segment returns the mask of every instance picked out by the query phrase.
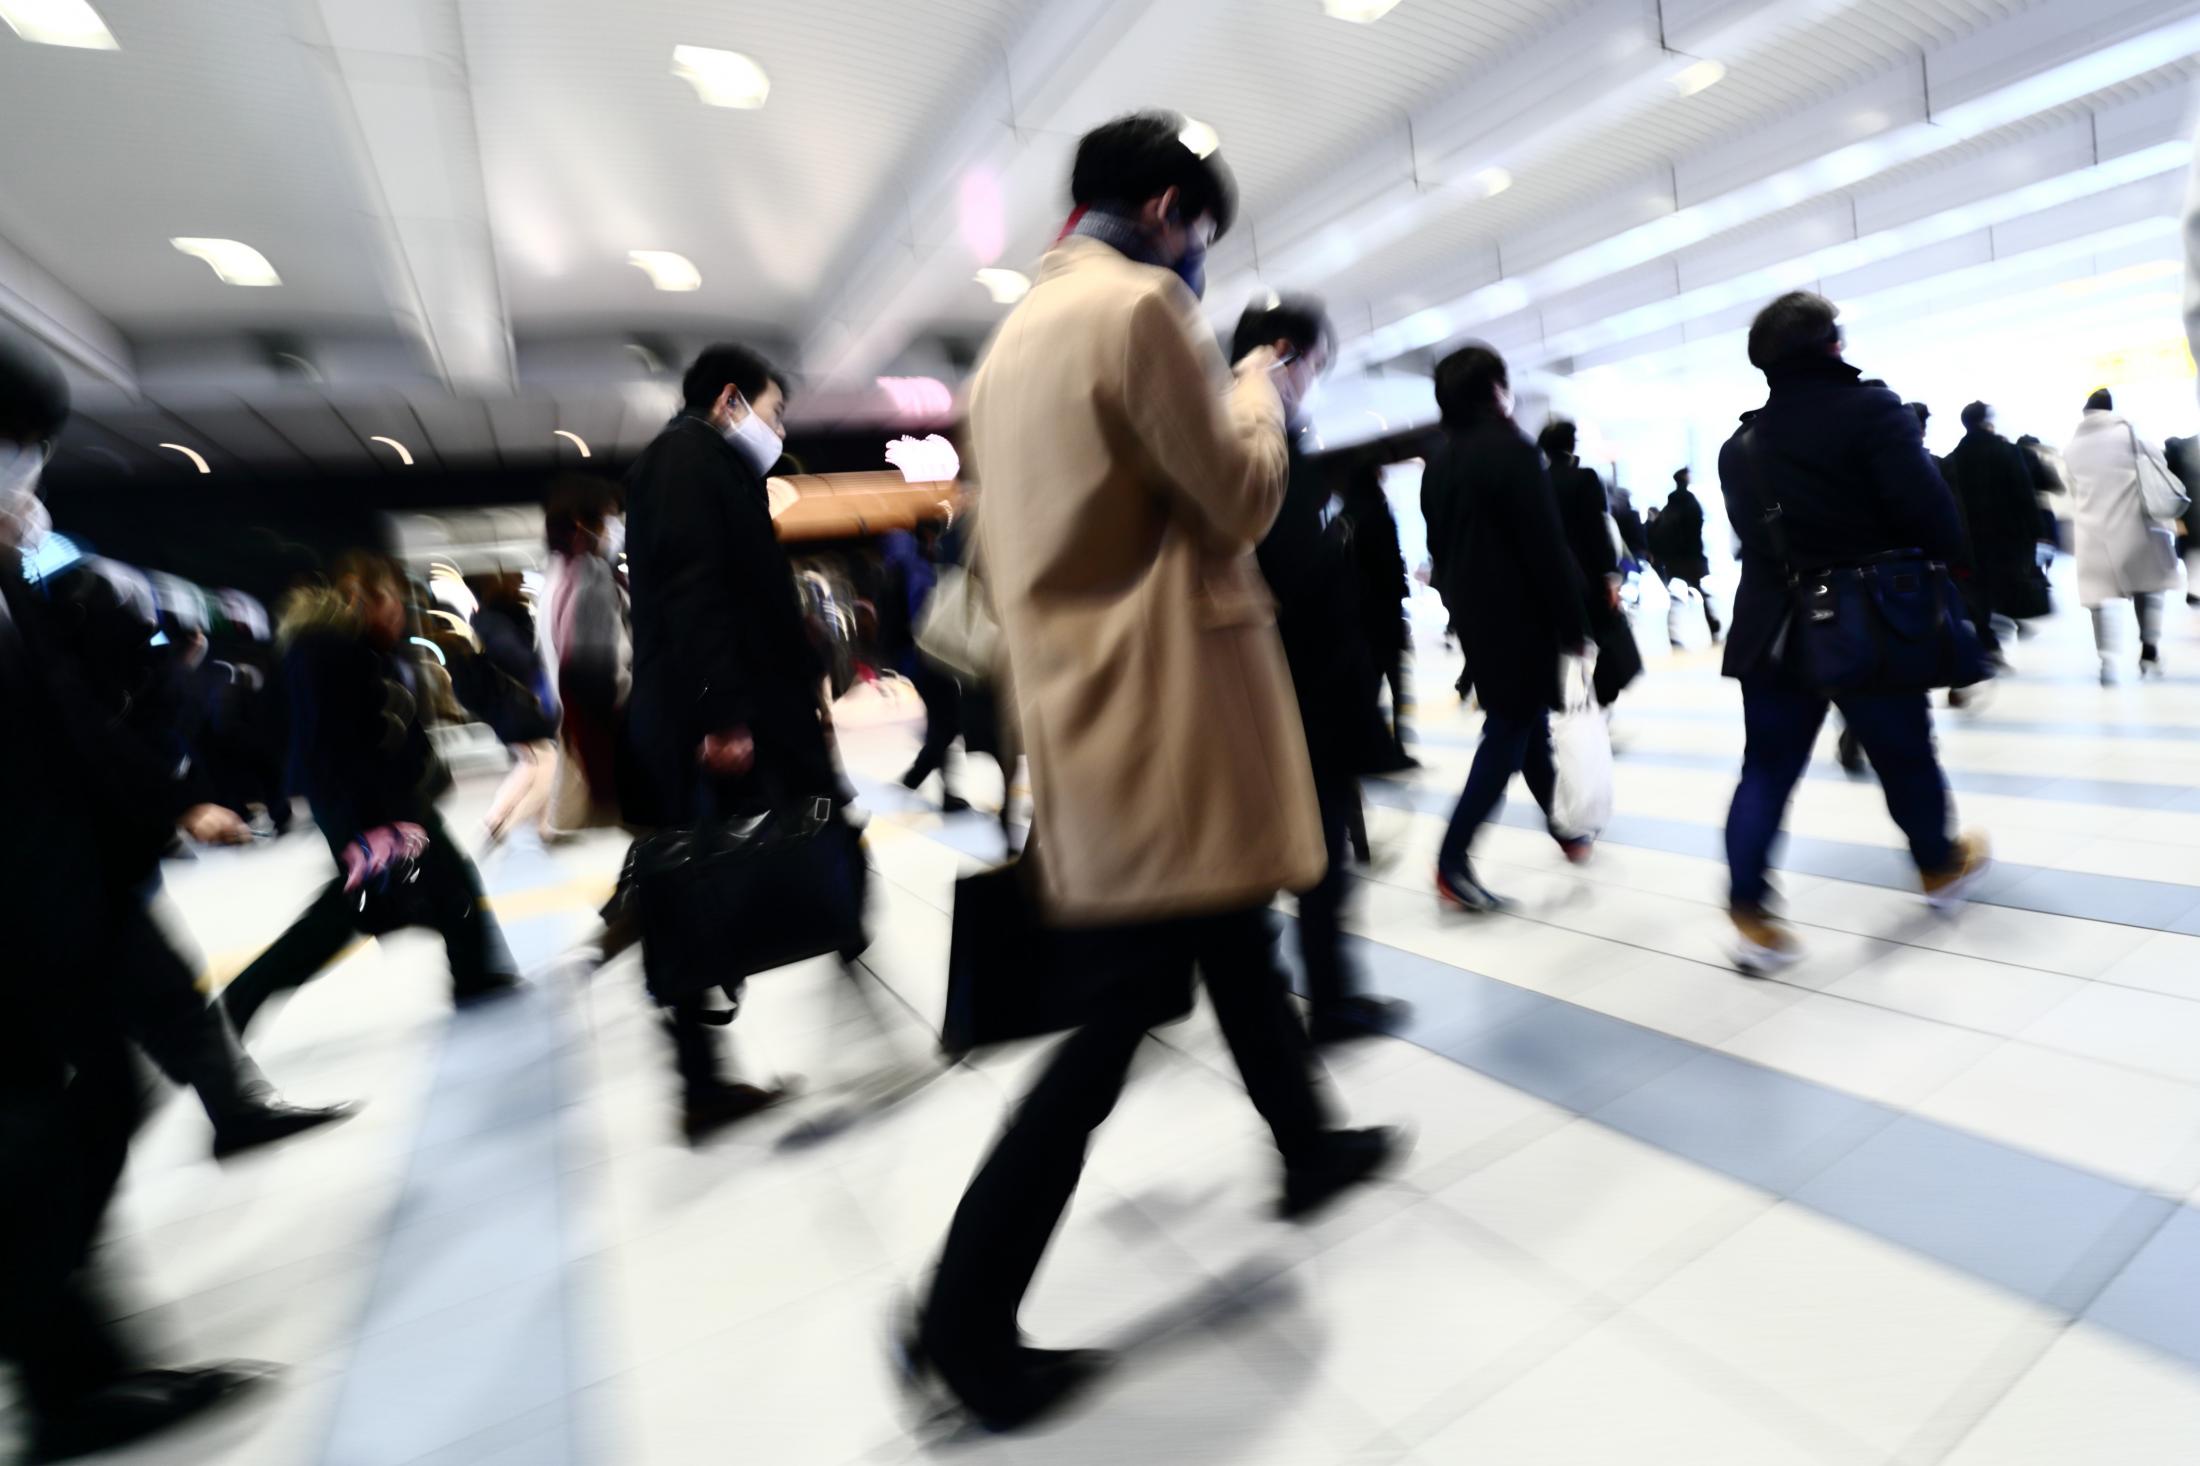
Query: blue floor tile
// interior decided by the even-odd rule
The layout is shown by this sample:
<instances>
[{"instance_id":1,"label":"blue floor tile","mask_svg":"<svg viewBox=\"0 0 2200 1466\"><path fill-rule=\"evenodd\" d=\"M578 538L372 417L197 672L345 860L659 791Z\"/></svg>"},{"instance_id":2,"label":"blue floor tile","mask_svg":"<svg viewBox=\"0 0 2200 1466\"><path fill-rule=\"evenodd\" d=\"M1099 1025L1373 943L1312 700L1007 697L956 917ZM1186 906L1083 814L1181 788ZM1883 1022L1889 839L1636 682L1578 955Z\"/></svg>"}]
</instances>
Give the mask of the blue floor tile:
<instances>
[{"instance_id":1,"label":"blue floor tile","mask_svg":"<svg viewBox=\"0 0 2200 1466\"><path fill-rule=\"evenodd\" d=\"M1685 1062L1696 1050L1678 1039L1582 1008L1546 998L1537 1010L1509 1023L1453 1039L1438 1034L1425 1042L1433 1051L1541 1099L1583 1113L1654 1077Z\"/></svg>"},{"instance_id":2,"label":"blue floor tile","mask_svg":"<svg viewBox=\"0 0 2200 1466\"><path fill-rule=\"evenodd\" d=\"M2190 1364L2200 1367L2200 1212L2180 1207L2106 1290L2085 1317L2088 1321L2172 1354Z\"/></svg>"},{"instance_id":3,"label":"blue floor tile","mask_svg":"<svg viewBox=\"0 0 2200 1466\"><path fill-rule=\"evenodd\" d=\"M1701 1051L1687 1061L1596 1110L1592 1117L1621 1131L1776 1194L1787 1194L1896 1116L1893 1110L1717 1052Z\"/></svg>"}]
</instances>

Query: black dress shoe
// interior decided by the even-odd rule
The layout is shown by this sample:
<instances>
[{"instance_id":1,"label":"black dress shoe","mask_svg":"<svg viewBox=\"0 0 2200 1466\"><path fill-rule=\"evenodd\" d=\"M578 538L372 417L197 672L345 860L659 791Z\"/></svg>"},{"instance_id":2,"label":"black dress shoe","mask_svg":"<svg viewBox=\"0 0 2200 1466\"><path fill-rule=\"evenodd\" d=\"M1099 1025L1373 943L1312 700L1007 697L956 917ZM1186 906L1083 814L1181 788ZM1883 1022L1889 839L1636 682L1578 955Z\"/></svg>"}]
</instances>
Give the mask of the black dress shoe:
<instances>
[{"instance_id":1,"label":"black dress shoe","mask_svg":"<svg viewBox=\"0 0 2200 1466\"><path fill-rule=\"evenodd\" d=\"M936 1350L914 1328L903 1331L895 1346L895 1364L905 1391L946 1407L944 1414L959 1410L987 1431L1006 1433L1034 1425L1063 1406L1114 1363L1114 1355L1100 1350L1047 1350L1018 1345L991 1360L964 1358L952 1350Z\"/></svg>"},{"instance_id":2,"label":"black dress shoe","mask_svg":"<svg viewBox=\"0 0 2200 1466\"><path fill-rule=\"evenodd\" d=\"M322 1126L339 1123L353 1117L358 1111L357 1104L341 1104L323 1107L302 1107L276 1102L252 1107L224 1121L217 1129L213 1144L213 1154L216 1159L226 1159Z\"/></svg>"},{"instance_id":3,"label":"black dress shoe","mask_svg":"<svg viewBox=\"0 0 2200 1466\"><path fill-rule=\"evenodd\" d=\"M1335 1044L1396 1033L1412 1018L1412 1006L1403 1000L1355 994L1328 1008L1319 1009L1310 1014L1308 1027L1311 1040L1318 1046Z\"/></svg>"},{"instance_id":4,"label":"black dress shoe","mask_svg":"<svg viewBox=\"0 0 2200 1466\"><path fill-rule=\"evenodd\" d=\"M782 1103L790 1093L784 1086L767 1089L745 1084L721 1084L713 1089L689 1094L683 1103L682 1132L689 1145L696 1145L729 1126Z\"/></svg>"},{"instance_id":5,"label":"black dress shoe","mask_svg":"<svg viewBox=\"0 0 2200 1466\"><path fill-rule=\"evenodd\" d=\"M38 1419L27 1460L35 1463L60 1462L128 1445L181 1423L265 1381L276 1372L274 1366L234 1360L221 1366L143 1371L121 1379L63 1411Z\"/></svg>"},{"instance_id":6,"label":"black dress shoe","mask_svg":"<svg viewBox=\"0 0 2200 1466\"><path fill-rule=\"evenodd\" d=\"M950 791L943 794L942 803L942 812L948 814L955 814L969 811L972 807L968 800L957 794Z\"/></svg>"},{"instance_id":7,"label":"black dress shoe","mask_svg":"<svg viewBox=\"0 0 2200 1466\"><path fill-rule=\"evenodd\" d=\"M1315 1157L1287 1170L1283 1195L1278 1204L1278 1216L1286 1220L1307 1221L1350 1189L1369 1180L1410 1148L1410 1140L1395 1126L1330 1132L1324 1139Z\"/></svg>"},{"instance_id":8,"label":"black dress shoe","mask_svg":"<svg viewBox=\"0 0 2200 1466\"><path fill-rule=\"evenodd\" d=\"M454 986L452 1001L454 1008L463 1009L515 995L525 986L517 976L509 974L494 974L486 978L461 986Z\"/></svg>"}]
</instances>

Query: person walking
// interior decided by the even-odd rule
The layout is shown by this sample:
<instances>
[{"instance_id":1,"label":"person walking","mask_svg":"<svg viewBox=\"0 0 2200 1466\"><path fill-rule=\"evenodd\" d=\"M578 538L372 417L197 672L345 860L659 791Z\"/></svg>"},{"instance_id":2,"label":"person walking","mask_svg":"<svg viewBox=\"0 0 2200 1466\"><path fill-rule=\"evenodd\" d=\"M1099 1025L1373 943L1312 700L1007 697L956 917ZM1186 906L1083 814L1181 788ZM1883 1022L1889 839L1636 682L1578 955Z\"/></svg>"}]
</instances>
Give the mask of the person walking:
<instances>
[{"instance_id":1,"label":"person walking","mask_svg":"<svg viewBox=\"0 0 2200 1466\"><path fill-rule=\"evenodd\" d=\"M2173 478L2160 451L2114 410L2112 394L2105 388L2091 393L2078 428L2062 453L2072 482L2073 536L2081 602L2090 613L2103 686L2116 682L2108 603L2122 599L2133 602L2140 631L2140 677L2163 676L2160 652L2164 593L2176 589L2179 574L2173 534L2148 512L2141 477L2151 473Z\"/></svg>"},{"instance_id":2,"label":"person walking","mask_svg":"<svg viewBox=\"0 0 2200 1466\"><path fill-rule=\"evenodd\" d=\"M1719 456L1722 489L1742 546L1741 577L1722 673L1741 683L1746 740L1742 773L1725 826L1734 963L1745 975L1766 976L1800 959L1799 944L1774 910L1768 867L1790 797L1830 707L1837 707L1878 775L1890 814L1906 836L1927 900L1938 909L1954 908L1989 863L1984 837L1954 833L1947 784L1935 753L1927 695L1923 691L1827 694L1811 684L1797 653L1790 569L1831 568L1902 550L1949 562L1963 553L1963 532L1953 497L1924 447L1916 418L1884 384L1867 380L1843 358L1837 306L1820 295L1793 291L1760 310L1748 333L1749 359L1768 379L1766 404L1748 413Z\"/></svg>"},{"instance_id":3,"label":"person walking","mask_svg":"<svg viewBox=\"0 0 2200 1466\"><path fill-rule=\"evenodd\" d=\"M1053 1408L1103 1363L1090 1354L1032 1349L1018 1335L1019 1306L1080 1177L1090 1134L1112 1109L1146 1031L1189 1012L1196 967L1247 1087L1284 1160L1281 1214L1302 1219L1370 1177L1401 1148L1393 1132L1336 1130L1275 955L1269 904L1280 889L1305 890L1324 870L1319 809L1272 606L1252 551L1276 518L1288 474L1279 360L1267 345L1252 349L1231 375L1197 306L1205 250L1235 216L1235 186L1219 154L1189 149L1182 116L1150 111L1110 122L1080 139L1070 177L1075 211L1032 288L997 330L970 389L970 452L985 495L979 546L1014 683L1035 800L1036 892L1049 921L1086 930L1117 971L1025 1096L958 1206L903 1362L913 1376L942 1383L971 1415L998 1429L1025 1425Z\"/></svg>"},{"instance_id":4,"label":"person walking","mask_svg":"<svg viewBox=\"0 0 2200 1466\"><path fill-rule=\"evenodd\" d=\"M1406 748L1407 709L1411 702L1404 667L1411 648L1411 626L1404 608L1411 589L1396 518L1383 487L1381 466L1370 462L1357 465L1347 474L1342 511L1348 529L1356 590L1357 622L1366 657L1372 698L1365 698L1374 719L1365 771L1374 774L1406 773L1421 766ZM1389 689L1389 715L1382 711L1382 690Z\"/></svg>"},{"instance_id":5,"label":"person walking","mask_svg":"<svg viewBox=\"0 0 2200 1466\"><path fill-rule=\"evenodd\" d=\"M1592 681L1597 704L1609 710L1622 690L1643 672L1644 662L1621 603L1620 544L1615 536L1607 492L1600 476L1581 462L1577 454L1578 430L1574 422L1552 418L1538 435L1538 445L1545 457L1568 546L1581 578L1585 619L1597 654Z\"/></svg>"},{"instance_id":6,"label":"person walking","mask_svg":"<svg viewBox=\"0 0 2200 1466\"><path fill-rule=\"evenodd\" d=\"M1712 642L1718 642L1723 626L1702 587L1710 568L1704 545L1705 515L1700 501L1692 492L1692 471L1684 466L1673 473L1675 486L1648 531L1649 549L1662 580L1669 586L1676 579L1695 592L1700 601Z\"/></svg>"},{"instance_id":7,"label":"person walking","mask_svg":"<svg viewBox=\"0 0 2200 1466\"><path fill-rule=\"evenodd\" d=\"M1971 402L1961 412L1966 436L1941 463L1943 474L1956 497L1970 541L1972 578L1977 590L1975 618L1986 624L1981 639L1990 651L1999 646L1999 637L1992 635L1992 618L1999 616L2017 624L2046 615L2051 609L2037 557L2039 518L2033 479L2024 452L1997 432L1992 408L1984 402Z\"/></svg>"},{"instance_id":8,"label":"person walking","mask_svg":"<svg viewBox=\"0 0 2200 1466\"><path fill-rule=\"evenodd\" d=\"M1446 604L1453 609L1484 722L1474 761L1439 848L1435 879L1439 900L1472 914L1499 911L1510 904L1480 882L1471 865L1471 841L1500 805L1512 776L1521 773L1540 808L1549 813L1555 777L1548 714L1562 705L1562 656L1584 652L1588 634L1582 579L1569 548L1543 457L1513 422L1508 369L1501 355L1478 343L1460 349L1437 364L1435 388L1443 438L1427 464L1424 490L1431 548L1442 547L1438 563ZM1587 860L1592 841L1552 833L1570 862Z\"/></svg>"},{"instance_id":9,"label":"person walking","mask_svg":"<svg viewBox=\"0 0 2200 1466\"><path fill-rule=\"evenodd\" d=\"M885 582L880 599L879 638L881 651L917 692L925 712L924 736L916 758L900 778L903 786L915 792L936 772L941 779L941 812L955 815L970 810L970 803L958 793L948 764L954 743L962 734L962 689L956 678L921 655L913 637L937 584L941 525L929 521L913 531L892 531L882 537L882 558Z\"/></svg>"}]
</instances>

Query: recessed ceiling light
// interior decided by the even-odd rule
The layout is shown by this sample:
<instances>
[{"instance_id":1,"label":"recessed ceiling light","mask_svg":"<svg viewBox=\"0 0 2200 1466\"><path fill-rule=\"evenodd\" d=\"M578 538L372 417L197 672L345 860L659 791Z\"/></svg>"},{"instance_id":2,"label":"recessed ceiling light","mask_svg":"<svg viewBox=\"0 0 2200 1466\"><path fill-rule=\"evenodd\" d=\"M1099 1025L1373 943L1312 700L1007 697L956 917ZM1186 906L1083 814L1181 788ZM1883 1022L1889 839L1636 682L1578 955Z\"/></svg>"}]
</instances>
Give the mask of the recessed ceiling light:
<instances>
[{"instance_id":1,"label":"recessed ceiling light","mask_svg":"<svg viewBox=\"0 0 2200 1466\"><path fill-rule=\"evenodd\" d=\"M1029 292L1032 283L1028 277L1016 270L997 268L983 268L975 272L973 279L987 290L993 301L999 304L1013 304Z\"/></svg>"},{"instance_id":2,"label":"recessed ceiling light","mask_svg":"<svg viewBox=\"0 0 2200 1466\"><path fill-rule=\"evenodd\" d=\"M413 466L414 459L408 448L403 443L391 437L374 435L368 440L386 445L395 451L402 465Z\"/></svg>"},{"instance_id":3,"label":"recessed ceiling light","mask_svg":"<svg viewBox=\"0 0 2200 1466\"><path fill-rule=\"evenodd\" d=\"M670 292L684 292L698 290L702 283L699 270L688 258L675 252L655 250L635 250L629 252L628 261L647 275L656 290Z\"/></svg>"},{"instance_id":4,"label":"recessed ceiling light","mask_svg":"<svg viewBox=\"0 0 2200 1466\"><path fill-rule=\"evenodd\" d=\"M265 256L250 246L231 239L203 237L174 237L170 242L176 250L206 262L223 283L247 287L271 287L281 284L280 277Z\"/></svg>"},{"instance_id":5,"label":"recessed ceiling light","mask_svg":"<svg viewBox=\"0 0 2200 1466\"><path fill-rule=\"evenodd\" d=\"M1506 191L1513 185L1514 180L1509 171L1501 167L1489 167L1473 175L1470 181L1471 189L1483 198L1493 197Z\"/></svg>"},{"instance_id":6,"label":"recessed ceiling light","mask_svg":"<svg viewBox=\"0 0 2200 1466\"><path fill-rule=\"evenodd\" d=\"M1371 23L1380 19L1396 7L1400 0L1323 0L1324 12L1333 18L1353 23Z\"/></svg>"},{"instance_id":7,"label":"recessed ceiling light","mask_svg":"<svg viewBox=\"0 0 2200 1466\"><path fill-rule=\"evenodd\" d=\"M556 429L554 435L569 441L576 447L581 457L585 459L592 457L591 451L587 443L576 433L569 430Z\"/></svg>"},{"instance_id":8,"label":"recessed ceiling light","mask_svg":"<svg viewBox=\"0 0 2200 1466\"><path fill-rule=\"evenodd\" d=\"M163 449L171 450L180 454L191 462L200 474L210 474L211 470L209 464L202 454L187 446L175 443L164 442L157 445Z\"/></svg>"},{"instance_id":9,"label":"recessed ceiling light","mask_svg":"<svg viewBox=\"0 0 2200 1466\"><path fill-rule=\"evenodd\" d=\"M1197 119L1186 116L1177 138L1197 158L1203 159L1214 153L1219 146L1219 136L1213 127Z\"/></svg>"},{"instance_id":10,"label":"recessed ceiling light","mask_svg":"<svg viewBox=\"0 0 2200 1466\"><path fill-rule=\"evenodd\" d=\"M1722 80L1728 72L1725 64L1709 58L1697 61L1680 72L1674 79L1674 85L1680 96L1689 97L1705 91Z\"/></svg>"},{"instance_id":11,"label":"recessed ceiling light","mask_svg":"<svg viewBox=\"0 0 2200 1466\"><path fill-rule=\"evenodd\" d=\"M701 101L710 106L746 109L762 108L768 97L771 83L758 62L743 53L698 46L678 45L673 48L673 74L690 83Z\"/></svg>"},{"instance_id":12,"label":"recessed ceiling light","mask_svg":"<svg viewBox=\"0 0 2200 1466\"><path fill-rule=\"evenodd\" d=\"M0 19L26 42L74 48L113 50L119 49L117 42L100 17L86 0L0 0Z\"/></svg>"}]
</instances>

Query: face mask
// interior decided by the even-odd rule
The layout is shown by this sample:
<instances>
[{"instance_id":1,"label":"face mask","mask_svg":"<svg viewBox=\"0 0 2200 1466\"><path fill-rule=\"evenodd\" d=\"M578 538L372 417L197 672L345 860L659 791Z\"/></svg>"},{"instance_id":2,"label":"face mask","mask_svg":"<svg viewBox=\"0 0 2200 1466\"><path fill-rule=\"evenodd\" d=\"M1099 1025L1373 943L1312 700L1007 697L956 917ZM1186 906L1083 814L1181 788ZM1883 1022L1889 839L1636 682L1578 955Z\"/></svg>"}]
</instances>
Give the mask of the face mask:
<instances>
[{"instance_id":1,"label":"face mask","mask_svg":"<svg viewBox=\"0 0 2200 1466\"><path fill-rule=\"evenodd\" d=\"M626 539L626 527L623 518L606 518L599 542L599 552L602 558L615 564L624 550Z\"/></svg>"},{"instance_id":2,"label":"face mask","mask_svg":"<svg viewBox=\"0 0 2200 1466\"><path fill-rule=\"evenodd\" d=\"M51 526L45 510L37 495L37 487L46 459L44 446L11 444L0 444L0 543L24 550L34 549Z\"/></svg>"},{"instance_id":3,"label":"face mask","mask_svg":"<svg viewBox=\"0 0 2200 1466\"><path fill-rule=\"evenodd\" d=\"M727 440L738 450L760 476L767 475L783 454L783 439L751 408L740 422L726 433Z\"/></svg>"}]
</instances>

